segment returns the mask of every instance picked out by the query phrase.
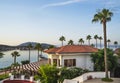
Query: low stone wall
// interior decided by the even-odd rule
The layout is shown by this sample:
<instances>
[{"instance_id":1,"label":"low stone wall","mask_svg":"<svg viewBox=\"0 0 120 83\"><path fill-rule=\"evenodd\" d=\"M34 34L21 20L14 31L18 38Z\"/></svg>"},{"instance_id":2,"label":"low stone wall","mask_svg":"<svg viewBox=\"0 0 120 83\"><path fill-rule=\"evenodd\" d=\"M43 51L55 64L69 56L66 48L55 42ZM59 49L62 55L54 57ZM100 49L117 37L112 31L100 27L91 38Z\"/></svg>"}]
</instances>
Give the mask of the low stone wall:
<instances>
[{"instance_id":1,"label":"low stone wall","mask_svg":"<svg viewBox=\"0 0 120 83\"><path fill-rule=\"evenodd\" d=\"M86 73L82 75L71 80L69 80L65 79L63 83L80 83L86 81L84 80L88 80L96 78L104 78L105 76L105 72L88 72L90 73ZM110 71L109 73L109 78L110 76Z\"/></svg>"}]
</instances>

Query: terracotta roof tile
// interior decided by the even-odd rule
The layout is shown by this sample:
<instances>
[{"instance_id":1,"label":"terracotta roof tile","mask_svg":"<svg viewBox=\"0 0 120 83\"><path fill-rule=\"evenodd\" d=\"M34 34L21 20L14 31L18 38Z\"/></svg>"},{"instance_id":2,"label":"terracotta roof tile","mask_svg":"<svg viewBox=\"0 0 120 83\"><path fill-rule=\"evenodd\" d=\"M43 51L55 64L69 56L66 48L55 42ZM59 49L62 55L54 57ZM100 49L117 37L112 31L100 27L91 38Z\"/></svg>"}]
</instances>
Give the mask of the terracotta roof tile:
<instances>
[{"instance_id":1,"label":"terracotta roof tile","mask_svg":"<svg viewBox=\"0 0 120 83\"><path fill-rule=\"evenodd\" d=\"M120 52L120 48L116 48L118 49L115 49L114 53L117 54Z\"/></svg>"},{"instance_id":2,"label":"terracotta roof tile","mask_svg":"<svg viewBox=\"0 0 120 83\"><path fill-rule=\"evenodd\" d=\"M46 53L60 53L58 54L67 53L88 53L97 52L99 50L96 48L91 47L93 46L81 45L65 45L67 46L63 46L58 48L53 48L46 51Z\"/></svg>"}]
</instances>

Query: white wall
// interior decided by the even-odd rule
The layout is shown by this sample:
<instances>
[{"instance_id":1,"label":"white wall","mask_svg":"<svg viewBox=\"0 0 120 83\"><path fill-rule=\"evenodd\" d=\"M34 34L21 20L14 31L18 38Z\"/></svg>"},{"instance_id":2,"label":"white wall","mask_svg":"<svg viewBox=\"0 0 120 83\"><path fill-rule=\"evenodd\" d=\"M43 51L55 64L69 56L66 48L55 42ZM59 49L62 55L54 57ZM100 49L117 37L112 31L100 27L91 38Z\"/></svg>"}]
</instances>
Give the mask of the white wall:
<instances>
[{"instance_id":1,"label":"white wall","mask_svg":"<svg viewBox=\"0 0 120 83\"><path fill-rule=\"evenodd\" d=\"M90 73L86 73L80 76L73 79L71 80L75 80L80 82L78 83L85 82L83 81L87 80L88 76L92 76L92 78L104 78L105 76L105 72L88 72ZM110 71L109 73L109 78L110 76Z\"/></svg>"},{"instance_id":2,"label":"white wall","mask_svg":"<svg viewBox=\"0 0 120 83\"><path fill-rule=\"evenodd\" d=\"M49 58L51 59L51 63L53 63L53 59L60 59L60 65L63 66L64 66L64 60L67 59L76 59L76 67L79 67L84 69L88 69L92 71L93 71L93 64L91 60L90 53L75 53L73 54L60 54L62 55L58 54L58 55L53 54L49 54L48 57Z\"/></svg>"},{"instance_id":3,"label":"white wall","mask_svg":"<svg viewBox=\"0 0 120 83\"><path fill-rule=\"evenodd\" d=\"M79 83L75 80L73 80L65 79L63 83Z\"/></svg>"},{"instance_id":4,"label":"white wall","mask_svg":"<svg viewBox=\"0 0 120 83\"><path fill-rule=\"evenodd\" d=\"M64 54L62 58L63 59L62 62L63 67L64 65L64 59L76 59L76 67L79 67L84 69L88 69L92 71L93 71L93 62L92 64L90 54L76 54L72 55L71 53L71 55L67 55L66 53L66 55Z\"/></svg>"}]
</instances>

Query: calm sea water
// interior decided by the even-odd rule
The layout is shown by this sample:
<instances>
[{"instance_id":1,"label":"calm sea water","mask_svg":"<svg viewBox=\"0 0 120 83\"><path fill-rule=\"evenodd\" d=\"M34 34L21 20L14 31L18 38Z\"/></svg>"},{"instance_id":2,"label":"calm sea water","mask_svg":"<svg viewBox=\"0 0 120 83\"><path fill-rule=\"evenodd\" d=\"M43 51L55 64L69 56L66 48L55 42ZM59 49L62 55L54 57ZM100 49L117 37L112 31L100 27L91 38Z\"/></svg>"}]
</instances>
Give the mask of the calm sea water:
<instances>
[{"instance_id":1,"label":"calm sea water","mask_svg":"<svg viewBox=\"0 0 120 83\"><path fill-rule=\"evenodd\" d=\"M2 57L4 58L0 58L0 68L3 68L11 65L14 61L14 59L11 54L13 51L6 51L2 53L6 54ZM18 58L17 56L17 60L16 58L17 62L21 63L21 61L26 60L28 60L29 56L29 51L24 51L16 50L19 52L20 56ZM36 50L32 50L31 53L31 62L36 62L37 60L37 55L38 57L37 52ZM47 54L46 53L42 53L43 56L46 57L47 57Z\"/></svg>"}]
</instances>

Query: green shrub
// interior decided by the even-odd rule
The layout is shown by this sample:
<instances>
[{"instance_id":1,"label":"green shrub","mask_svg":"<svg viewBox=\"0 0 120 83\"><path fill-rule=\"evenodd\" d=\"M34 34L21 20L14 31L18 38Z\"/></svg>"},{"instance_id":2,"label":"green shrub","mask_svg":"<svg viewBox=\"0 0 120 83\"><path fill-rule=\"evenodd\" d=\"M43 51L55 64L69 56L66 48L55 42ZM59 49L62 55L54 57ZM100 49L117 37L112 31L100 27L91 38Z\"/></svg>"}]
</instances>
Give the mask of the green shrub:
<instances>
[{"instance_id":1,"label":"green shrub","mask_svg":"<svg viewBox=\"0 0 120 83\"><path fill-rule=\"evenodd\" d=\"M40 76L39 75L35 75L34 78L34 80L37 80L35 81L40 80Z\"/></svg>"},{"instance_id":2,"label":"green shrub","mask_svg":"<svg viewBox=\"0 0 120 83\"><path fill-rule=\"evenodd\" d=\"M29 64L29 60L23 60L25 61L21 61L22 65L27 64Z\"/></svg>"},{"instance_id":3,"label":"green shrub","mask_svg":"<svg viewBox=\"0 0 120 83\"><path fill-rule=\"evenodd\" d=\"M3 74L1 75L0 76L0 80L2 80L10 77L9 76L8 74Z\"/></svg>"},{"instance_id":4,"label":"green shrub","mask_svg":"<svg viewBox=\"0 0 120 83\"><path fill-rule=\"evenodd\" d=\"M109 82L113 82L113 80L109 78L102 78L102 81Z\"/></svg>"},{"instance_id":5,"label":"green shrub","mask_svg":"<svg viewBox=\"0 0 120 83\"><path fill-rule=\"evenodd\" d=\"M20 64L18 62L16 63L11 64L11 66L20 66Z\"/></svg>"}]
</instances>

